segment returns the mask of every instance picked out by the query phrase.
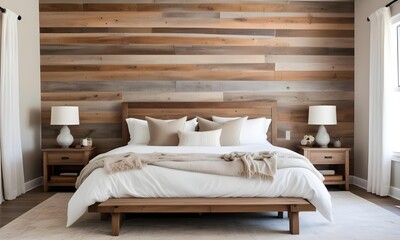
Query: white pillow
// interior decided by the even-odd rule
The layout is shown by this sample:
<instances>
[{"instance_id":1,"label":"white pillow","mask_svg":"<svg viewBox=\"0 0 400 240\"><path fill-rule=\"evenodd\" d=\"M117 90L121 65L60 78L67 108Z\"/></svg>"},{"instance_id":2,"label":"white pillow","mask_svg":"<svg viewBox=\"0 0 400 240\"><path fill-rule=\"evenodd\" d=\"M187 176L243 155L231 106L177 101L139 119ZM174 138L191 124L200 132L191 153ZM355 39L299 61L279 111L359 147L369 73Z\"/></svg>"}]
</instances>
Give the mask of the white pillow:
<instances>
[{"instance_id":1,"label":"white pillow","mask_svg":"<svg viewBox=\"0 0 400 240\"><path fill-rule=\"evenodd\" d=\"M241 134L240 137L240 145L268 144L266 143L268 143L266 134L270 125L272 120L271 119L263 118L257 118L253 119L249 119L243 123ZM212 120L215 122L219 123L223 123L234 120L240 118L238 117L230 117L232 118L224 117L212 116Z\"/></svg>"},{"instance_id":2,"label":"white pillow","mask_svg":"<svg viewBox=\"0 0 400 240\"><path fill-rule=\"evenodd\" d=\"M128 127L130 138L130 142L129 140L128 144L141 144L148 145L148 144L150 140L150 136L148 124L146 120L139 119L135 118L127 118L126 120ZM197 124L197 118L193 118L185 123L184 131L195 131ZM169 120L164 120L167 121L173 121L173 119Z\"/></svg>"},{"instance_id":3,"label":"white pillow","mask_svg":"<svg viewBox=\"0 0 400 240\"><path fill-rule=\"evenodd\" d=\"M179 146L221 146L220 143L220 138L222 130L223 129L218 129L216 130L199 132L195 132L191 131L192 132L182 131L178 131L179 143L178 147Z\"/></svg>"},{"instance_id":4,"label":"white pillow","mask_svg":"<svg viewBox=\"0 0 400 240\"><path fill-rule=\"evenodd\" d=\"M148 125L146 120L144 120L133 118L127 118L126 120L128 127L130 138L130 142L129 140L128 144L148 144L150 140L150 137Z\"/></svg>"}]
</instances>

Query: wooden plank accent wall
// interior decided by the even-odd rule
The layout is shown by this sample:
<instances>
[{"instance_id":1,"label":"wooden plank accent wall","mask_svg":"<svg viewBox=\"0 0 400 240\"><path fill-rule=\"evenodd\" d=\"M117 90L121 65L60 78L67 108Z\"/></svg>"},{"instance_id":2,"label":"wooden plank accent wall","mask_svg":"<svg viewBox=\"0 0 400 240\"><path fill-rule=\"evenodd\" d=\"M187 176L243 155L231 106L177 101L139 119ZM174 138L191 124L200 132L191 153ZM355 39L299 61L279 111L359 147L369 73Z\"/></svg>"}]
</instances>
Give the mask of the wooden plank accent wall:
<instances>
[{"instance_id":1,"label":"wooden plank accent wall","mask_svg":"<svg viewBox=\"0 0 400 240\"><path fill-rule=\"evenodd\" d=\"M80 107L81 125L70 127L76 139L83 138L90 129L94 129L93 138L98 154L121 145L121 102L126 101L239 101L269 99L278 101L278 145L295 149L304 134L316 134L318 126L307 125L308 105L335 104L338 110L338 125L327 127L332 136L341 137L345 146L353 147L354 110L354 2L350 0L269 0L223 0L211 1L189 0L152 0L130 1L79 0L74 1L50 0L40 0L42 117L42 147L56 146L55 139L60 128L49 125L50 107L56 105L76 105ZM285 141L285 130L291 130L291 141Z\"/></svg>"}]
</instances>

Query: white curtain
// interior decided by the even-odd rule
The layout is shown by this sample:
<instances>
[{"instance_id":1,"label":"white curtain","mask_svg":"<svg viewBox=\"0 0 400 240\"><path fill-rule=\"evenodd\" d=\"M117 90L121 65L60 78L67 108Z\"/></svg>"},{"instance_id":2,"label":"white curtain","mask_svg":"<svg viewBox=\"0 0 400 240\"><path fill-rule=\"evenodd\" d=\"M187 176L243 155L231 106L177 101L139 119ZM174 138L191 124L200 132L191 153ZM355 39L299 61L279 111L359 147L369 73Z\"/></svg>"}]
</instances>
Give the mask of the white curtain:
<instances>
[{"instance_id":1,"label":"white curtain","mask_svg":"<svg viewBox=\"0 0 400 240\"><path fill-rule=\"evenodd\" d=\"M1 57L0 110L1 115L0 120L0 131L1 171L0 175L2 180L4 199L11 200L25 192L23 165L20 130L19 101L19 80L18 57L17 15L8 9L2 15ZM3 201L3 195L1 201Z\"/></svg>"},{"instance_id":2,"label":"white curtain","mask_svg":"<svg viewBox=\"0 0 400 240\"><path fill-rule=\"evenodd\" d=\"M390 115L391 107L391 93L394 87L390 84L395 83L394 79L396 72L393 71L397 68L392 67L393 62L391 44L391 17L390 8L385 7L377 10L370 17L370 60L369 121L369 154L367 191L382 196L388 196L390 189L391 158L393 154L392 144L393 144L391 131L393 132L392 123Z\"/></svg>"}]
</instances>

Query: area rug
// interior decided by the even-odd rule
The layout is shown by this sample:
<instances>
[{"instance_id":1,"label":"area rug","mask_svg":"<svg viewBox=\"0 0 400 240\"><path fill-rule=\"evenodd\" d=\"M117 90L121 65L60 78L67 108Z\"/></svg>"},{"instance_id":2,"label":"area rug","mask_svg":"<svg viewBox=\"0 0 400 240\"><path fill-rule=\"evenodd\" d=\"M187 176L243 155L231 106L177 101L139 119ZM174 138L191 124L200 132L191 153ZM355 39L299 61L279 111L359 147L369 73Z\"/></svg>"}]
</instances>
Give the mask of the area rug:
<instances>
[{"instance_id":1,"label":"area rug","mask_svg":"<svg viewBox=\"0 0 400 240\"><path fill-rule=\"evenodd\" d=\"M400 239L400 217L372 203L349 192L332 192L335 222L330 224L318 212L305 212L300 214L300 235L290 235L287 216L283 219L276 218L276 213L212 214L147 214L133 215L123 222L119 238L110 236L111 226L110 221L100 221L99 214L95 213L87 213L76 223L71 228L66 228L66 207L72 193L58 193L37 206L12 222L0 229L0 239L41 239L83 239L87 240L118 239L172 239L176 240L183 239L213 239L298 239L317 240L344 239L348 240L355 239L379 239L383 240Z\"/></svg>"}]
</instances>

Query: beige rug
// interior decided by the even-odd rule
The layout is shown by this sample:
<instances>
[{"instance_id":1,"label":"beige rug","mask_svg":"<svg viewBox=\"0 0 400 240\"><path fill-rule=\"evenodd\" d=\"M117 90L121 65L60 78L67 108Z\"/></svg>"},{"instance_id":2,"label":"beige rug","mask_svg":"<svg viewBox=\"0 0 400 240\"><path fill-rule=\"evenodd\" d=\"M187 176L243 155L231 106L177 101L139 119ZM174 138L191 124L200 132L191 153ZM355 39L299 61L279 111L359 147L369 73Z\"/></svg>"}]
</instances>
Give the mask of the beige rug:
<instances>
[{"instance_id":1,"label":"beige rug","mask_svg":"<svg viewBox=\"0 0 400 240\"><path fill-rule=\"evenodd\" d=\"M58 193L7 225L0 229L0 239L81 239L95 240L110 239L190 239L303 239L311 240L350 239L377 239L381 240L400 239L400 217L380 207L349 192L332 192L335 219L335 223L329 223L318 213L300 213L301 228L299 237L288 234L288 218L280 219L275 218L276 213L235 214L205 214L201 216L197 214L134 215L124 222L119 238L110 236L111 226L109 221L99 221L99 215L95 213L87 213L76 223L70 228L65 228L66 218L66 205L72 193Z\"/></svg>"}]
</instances>

